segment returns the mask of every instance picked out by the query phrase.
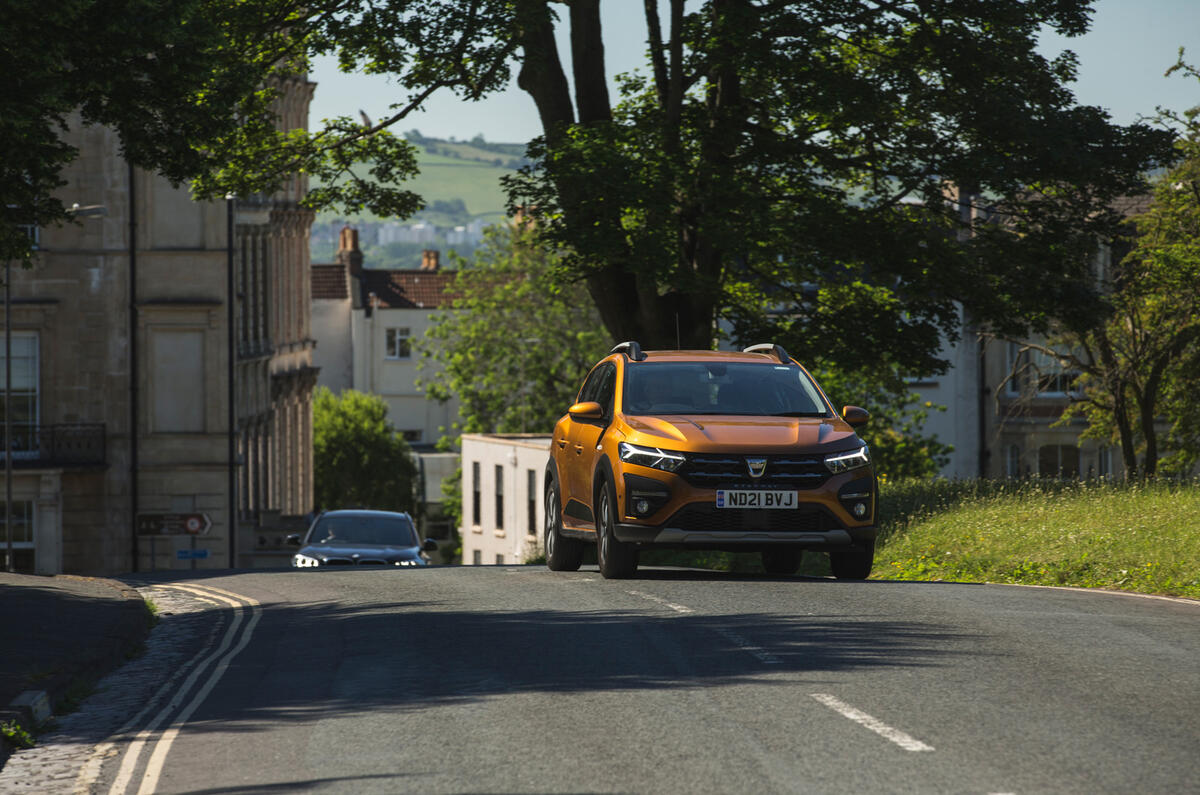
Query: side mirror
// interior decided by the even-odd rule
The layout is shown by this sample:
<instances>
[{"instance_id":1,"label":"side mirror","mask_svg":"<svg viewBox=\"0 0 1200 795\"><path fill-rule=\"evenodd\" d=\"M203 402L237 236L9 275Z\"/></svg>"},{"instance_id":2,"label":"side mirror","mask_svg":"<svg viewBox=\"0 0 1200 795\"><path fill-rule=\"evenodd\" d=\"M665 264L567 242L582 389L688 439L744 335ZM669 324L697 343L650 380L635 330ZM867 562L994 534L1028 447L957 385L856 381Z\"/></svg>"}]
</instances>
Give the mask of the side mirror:
<instances>
[{"instance_id":1,"label":"side mirror","mask_svg":"<svg viewBox=\"0 0 1200 795\"><path fill-rule=\"evenodd\" d=\"M843 419L851 426L857 428L867 424L870 418L870 414L865 409L855 406L848 405L843 407L842 411Z\"/></svg>"},{"instance_id":2,"label":"side mirror","mask_svg":"<svg viewBox=\"0 0 1200 795\"><path fill-rule=\"evenodd\" d=\"M297 547L301 546L301 538L299 534L292 533L294 534L288 534L285 539L285 543L288 545Z\"/></svg>"},{"instance_id":3,"label":"side mirror","mask_svg":"<svg viewBox=\"0 0 1200 795\"><path fill-rule=\"evenodd\" d=\"M431 538L426 538L423 543L422 550L426 552L436 552L439 548L437 542Z\"/></svg>"},{"instance_id":4,"label":"side mirror","mask_svg":"<svg viewBox=\"0 0 1200 795\"><path fill-rule=\"evenodd\" d=\"M597 420L603 418L603 408L598 402L590 401L585 401L573 405L568 409L568 413L573 420Z\"/></svg>"}]
</instances>

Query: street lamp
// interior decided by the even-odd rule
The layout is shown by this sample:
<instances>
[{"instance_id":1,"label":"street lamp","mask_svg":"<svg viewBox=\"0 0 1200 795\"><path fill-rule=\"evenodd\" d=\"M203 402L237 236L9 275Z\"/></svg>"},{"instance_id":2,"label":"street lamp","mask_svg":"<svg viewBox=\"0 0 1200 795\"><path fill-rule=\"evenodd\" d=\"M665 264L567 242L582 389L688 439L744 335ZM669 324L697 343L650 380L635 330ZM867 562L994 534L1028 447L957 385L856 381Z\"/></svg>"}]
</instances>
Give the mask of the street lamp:
<instances>
[{"instance_id":1,"label":"street lamp","mask_svg":"<svg viewBox=\"0 0 1200 795\"><path fill-rule=\"evenodd\" d=\"M4 281L5 341L4 425L5 481L6 481L4 526L7 539L6 568L9 573L15 571L14 552L14 532L12 526L12 479L11 404L11 336L12 332L11 317L11 260L6 258ZM75 202L66 212L70 218L94 217L108 215L105 205L91 205L83 206Z\"/></svg>"}]
</instances>

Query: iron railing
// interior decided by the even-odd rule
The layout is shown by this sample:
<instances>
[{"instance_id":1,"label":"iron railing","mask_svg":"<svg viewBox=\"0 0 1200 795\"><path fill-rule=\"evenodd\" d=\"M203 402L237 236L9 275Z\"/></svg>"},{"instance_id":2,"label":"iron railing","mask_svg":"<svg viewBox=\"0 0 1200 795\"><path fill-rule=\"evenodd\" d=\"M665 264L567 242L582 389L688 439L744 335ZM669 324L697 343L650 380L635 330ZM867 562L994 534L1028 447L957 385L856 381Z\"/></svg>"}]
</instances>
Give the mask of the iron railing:
<instances>
[{"instance_id":1,"label":"iron railing","mask_svg":"<svg viewBox=\"0 0 1200 795\"><path fill-rule=\"evenodd\" d=\"M106 430L104 424L75 424L31 425L15 425L12 429L12 464L14 468L25 468L93 466L106 464ZM0 423L0 462L4 457L6 448L3 425Z\"/></svg>"}]
</instances>

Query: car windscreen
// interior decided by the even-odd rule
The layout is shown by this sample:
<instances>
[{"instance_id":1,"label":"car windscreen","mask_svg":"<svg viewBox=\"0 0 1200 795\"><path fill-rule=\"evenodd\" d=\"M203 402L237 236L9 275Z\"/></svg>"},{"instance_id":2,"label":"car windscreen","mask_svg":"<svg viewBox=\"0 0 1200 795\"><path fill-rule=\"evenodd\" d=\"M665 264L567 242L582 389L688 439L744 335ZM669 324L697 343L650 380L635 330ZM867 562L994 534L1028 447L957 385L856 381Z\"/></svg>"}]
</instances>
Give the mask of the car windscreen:
<instances>
[{"instance_id":1,"label":"car windscreen","mask_svg":"<svg viewBox=\"0 0 1200 795\"><path fill-rule=\"evenodd\" d=\"M307 543L331 545L336 544L362 544L412 547L417 545L415 530L410 520L404 517L356 515L349 514L335 515L326 515L319 518L310 532Z\"/></svg>"},{"instance_id":2,"label":"car windscreen","mask_svg":"<svg viewBox=\"0 0 1200 795\"><path fill-rule=\"evenodd\" d=\"M711 362L641 362L626 365L622 410L631 415L696 414L798 416L829 416L827 407L812 379L799 366L764 363Z\"/></svg>"}]
</instances>

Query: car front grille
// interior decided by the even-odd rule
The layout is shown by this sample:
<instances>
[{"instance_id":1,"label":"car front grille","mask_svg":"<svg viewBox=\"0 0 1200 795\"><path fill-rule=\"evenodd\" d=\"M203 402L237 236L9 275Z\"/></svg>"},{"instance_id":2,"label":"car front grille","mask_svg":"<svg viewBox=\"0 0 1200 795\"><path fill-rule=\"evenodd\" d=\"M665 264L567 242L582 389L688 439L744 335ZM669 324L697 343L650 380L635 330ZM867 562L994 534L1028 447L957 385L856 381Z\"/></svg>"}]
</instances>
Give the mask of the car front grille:
<instances>
[{"instance_id":1,"label":"car front grille","mask_svg":"<svg viewBox=\"0 0 1200 795\"><path fill-rule=\"evenodd\" d=\"M819 488L831 477L821 457L790 455L762 456L707 454L689 454L686 463L676 472L692 486L714 489L722 488L727 489L734 488L804 490ZM752 478L749 472L747 458L766 458L766 465L761 478Z\"/></svg>"},{"instance_id":2,"label":"car front grille","mask_svg":"<svg viewBox=\"0 0 1200 795\"><path fill-rule=\"evenodd\" d=\"M795 509L764 510L758 509L723 509L707 503L692 503L681 508L663 526L694 532L730 532L745 531L784 532L823 532L843 528L842 524L822 505L801 505Z\"/></svg>"},{"instance_id":3,"label":"car front grille","mask_svg":"<svg viewBox=\"0 0 1200 795\"><path fill-rule=\"evenodd\" d=\"M379 559L361 559L355 560L350 558L338 557L332 557L324 560L322 565L329 566L379 565L386 565L386 561Z\"/></svg>"}]
</instances>

